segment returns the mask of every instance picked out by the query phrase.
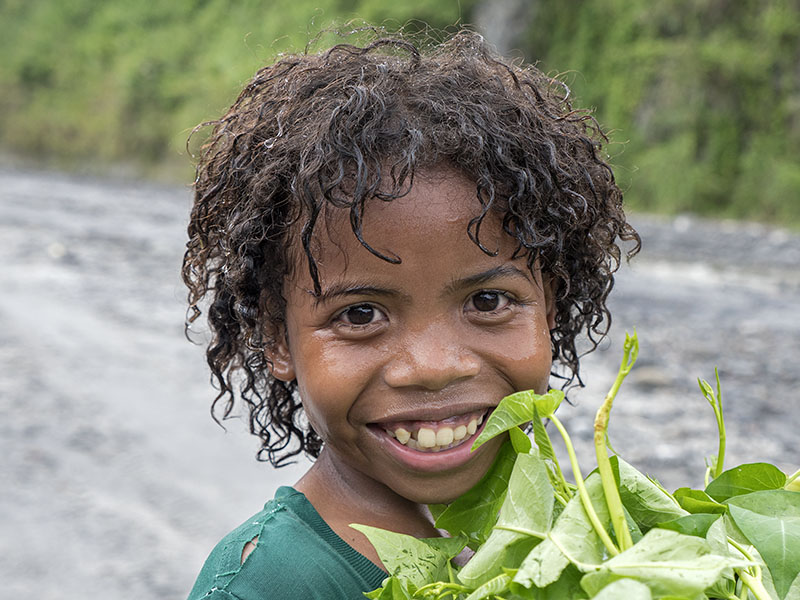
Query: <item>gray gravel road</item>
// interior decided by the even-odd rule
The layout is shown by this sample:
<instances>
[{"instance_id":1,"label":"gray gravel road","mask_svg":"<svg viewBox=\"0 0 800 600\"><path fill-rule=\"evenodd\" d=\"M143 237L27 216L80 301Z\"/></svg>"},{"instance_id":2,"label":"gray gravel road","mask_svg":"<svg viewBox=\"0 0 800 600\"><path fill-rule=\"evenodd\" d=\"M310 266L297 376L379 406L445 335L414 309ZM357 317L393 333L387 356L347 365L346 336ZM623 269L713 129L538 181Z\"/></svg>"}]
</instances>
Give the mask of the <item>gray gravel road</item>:
<instances>
[{"instance_id":1,"label":"gray gravel road","mask_svg":"<svg viewBox=\"0 0 800 600\"><path fill-rule=\"evenodd\" d=\"M178 276L190 196L186 189L85 180L46 173L0 170L0 455L0 564L4 598L71 599L184 598L208 550L224 533L258 509L278 485L293 482L308 463L277 472L253 459L257 444L240 421L230 422L226 434L208 418L210 388L201 350L183 339L184 290ZM712 378L715 365L720 367L728 418L729 464L766 460L792 472L800 466L798 385L800 381L800 236L779 229L702 221L686 217L667 221L641 216L633 219L645 241L645 250L619 277L613 300L615 319L610 340L584 363L587 388L572 395L576 406L560 411L588 464L592 414L615 373L624 332L636 327L641 341L640 361L619 397L612 416L611 441L626 460L660 478L668 488L702 482L704 457L716 449L715 423L711 411L697 391L696 377Z\"/></svg>"}]
</instances>

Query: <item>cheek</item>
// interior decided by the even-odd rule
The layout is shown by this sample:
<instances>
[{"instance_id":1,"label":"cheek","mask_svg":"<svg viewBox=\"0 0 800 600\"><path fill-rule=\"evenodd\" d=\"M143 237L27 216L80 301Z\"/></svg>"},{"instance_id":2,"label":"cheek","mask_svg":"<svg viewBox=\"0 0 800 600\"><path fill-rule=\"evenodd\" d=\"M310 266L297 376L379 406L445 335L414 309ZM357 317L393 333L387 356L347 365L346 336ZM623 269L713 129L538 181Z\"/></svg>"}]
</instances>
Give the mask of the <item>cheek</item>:
<instances>
[{"instance_id":1,"label":"cheek","mask_svg":"<svg viewBox=\"0 0 800 600\"><path fill-rule=\"evenodd\" d=\"M297 371L298 390L307 416L315 431L326 441L332 434L341 437L352 421L353 411L361 392L366 386L369 379L364 362L352 357L344 357L334 350L320 351L317 347L316 351L300 351L299 355L303 357Z\"/></svg>"},{"instance_id":2,"label":"cheek","mask_svg":"<svg viewBox=\"0 0 800 600\"><path fill-rule=\"evenodd\" d=\"M505 338L495 346L494 353L497 358L498 362L505 365L506 374L511 380L513 387L518 391L532 389L538 393L545 393L548 387L552 363L552 349L550 335L546 323L541 324L537 322L535 327L522 329L511 336Z\"/></svg>"}]
</instances>

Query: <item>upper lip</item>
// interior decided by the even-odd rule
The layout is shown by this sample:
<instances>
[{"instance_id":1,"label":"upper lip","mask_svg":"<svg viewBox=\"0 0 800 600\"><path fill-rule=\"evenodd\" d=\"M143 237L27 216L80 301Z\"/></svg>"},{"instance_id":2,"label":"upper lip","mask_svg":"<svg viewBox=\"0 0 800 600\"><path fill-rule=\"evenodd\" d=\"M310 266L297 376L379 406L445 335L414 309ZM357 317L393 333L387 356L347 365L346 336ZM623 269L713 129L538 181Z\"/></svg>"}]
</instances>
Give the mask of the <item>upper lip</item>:
<instances>
[{"instance_id":1,"label":"upper lip","mask_svg":"<svg viewBox=\"0 0 800 600\"><path fill-rule=\"evenodd\" d=\"M454 406L430 407L424 407L412 408L395 412L370 421L373 424L385 424L394 422L409 421L441 421L452 417L456 417L476 412L486 412L495 408L497 405L489 405L483 403Z\"/></svg>"}]
</instances>

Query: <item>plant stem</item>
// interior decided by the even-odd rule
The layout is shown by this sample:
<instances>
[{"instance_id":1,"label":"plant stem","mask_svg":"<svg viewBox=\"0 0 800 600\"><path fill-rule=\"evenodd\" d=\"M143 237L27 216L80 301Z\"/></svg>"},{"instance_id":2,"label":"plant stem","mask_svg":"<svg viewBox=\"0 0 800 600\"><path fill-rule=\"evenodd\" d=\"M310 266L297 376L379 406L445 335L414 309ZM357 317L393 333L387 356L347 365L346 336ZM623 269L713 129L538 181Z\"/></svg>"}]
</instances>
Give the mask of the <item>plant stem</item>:
<instances>
[{"instance_id":1,"label":"plant stem","mask_svg":"<svg viewBox=\"0 0 800 600\"><path fill-rule=\"evenodd\" d=\"M563 425L555 415L551 415L550 419L556 427L564 440L569 457L575 481L582 504L587 515L593 527L608 551L613 556L619 554L619 550L616 546L603 526L593 506L590 498L586 489L571 439Z\"/></svg>"},{"instance_id":2,"label":"plant stem","mask_svg":"<svg viewBox=\"0 0 800 600\"><path fill-rule=\"evenodd\" d=\"M638 354L638 342L635 332L632 337L627 335L624 346L624 356L616 378L603 403L597 411L594 424L594 442L598 468L601 478L604 494L617 541L622 551L633 546L632 538L629 530L618 487L610 461L607 449L607 432L611 409L615 398L625 377L629 374Z\"/></svg>"},{"instance_id":3,"label":"plant stem","mask_svg":"<svg viewBox=\"0 0 800 600\"><path fill-rule=\"evenodd\" d=\"M554 490L554 496L557 501L563 506L566 506L568 502L568 498L565 498L559 491L555 490Z\"/></svg>"},{"instance_id":4,"label":"plant stem","mask_svg":"<svg viewBox=\"0 0 800 600\"><path fill-rule=\"evenodd\" d=\"M535 403L532 407L534 417L532 425L535 442L544 456L551 461L555 470L555 482L551 481L559 499L563 497L567 499L571 496L569 488L557 457L553 449L551 441ZM565 505L567 502L561 502Z\"/></svg>"},{"instance_id":5,"label":"plant stem","mask_svg":"<svg viewBox=\"0 0 800 600\"><path fill-rule=\"evenodd\" d=\"M754 564L753 569L754 573L750 575L749 568L735 569L743 583L753 594L757 600L772 600L772 598L764 586L761 577L761 569L758 564ZM755 563L753 557L747 552L745 548L730 537L727 538L728 543L741 553L746 560Z\"/></svg>"},{"instance_id":6,"label":"plant stem","mask_svg":"<svg viewBox=\"0 0 800 600\"><path fill-rule=\"evenodd\" d=\"M712 479L717 478L723 472L726 447L726 433L723 413L721 388L718 369L715 368L716 388L716 394L706 380L698 379L698 383L702 393L709 403L714 411L718 429L719 440L718 451L715 463L710 471Z\"/></svg>"},{"instance_id":7,"label":"plant stem","mask_svg":"<svg viewBox=\"0 0 800 600\"><path fill-rule=\"evenodd\" d=\"M494 529L499 530L503 530L518 533L532 537L542 540L546 538L546 534L542 534L538 532L528 529L510 526L500 525L495 525Z\"/></svg>"},{"instance_id":8,"label":"plant stem","mask_svg":"<svg viewBox=\"0 0 800 600\"><path fill-rule=\"evenodd\" d=\"M726 433L723 412L722 396L718 369L715 367L716 389L716 393L717 410L715 411L717 420L719 436L719 444L714 477L719 477L723 471L726 447Z\"/></svg>"},{"instance_id":9,"label":"plant stem","mask_svg":"<svg viewBox=\"0 0 800 600\"><path fill-rule=\"evenodd\" d=\"M769 593L763 585L762 580L749 574L744 568L738 573L743 582L749 589L751 593L755 596L757 600L773 600Z\"/></svg>"},{"instance_id":10,"label":"plant stem","mask_svg":"<svg viewBox=\"0 0 800 600\"><path fill-rule=\"evenodd\" d=\"M559 488L557 493L562 497L569 498L569 488L558 461L555 455L553 459L553 464L555 468L558 480Z\"/></svg>"}]
</instances>

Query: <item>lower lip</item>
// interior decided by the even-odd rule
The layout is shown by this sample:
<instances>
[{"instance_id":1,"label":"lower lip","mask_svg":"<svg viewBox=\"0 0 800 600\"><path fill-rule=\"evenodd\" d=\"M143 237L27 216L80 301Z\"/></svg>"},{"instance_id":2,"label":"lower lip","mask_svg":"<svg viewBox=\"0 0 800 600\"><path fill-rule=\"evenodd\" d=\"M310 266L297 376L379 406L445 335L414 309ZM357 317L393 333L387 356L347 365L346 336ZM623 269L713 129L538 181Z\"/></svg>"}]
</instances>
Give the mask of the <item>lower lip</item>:
<instances>
[{"instance_id":1,"label":"lower lip","mask_svg":"<svg viewBox=\"0 0 800 600\"><path fill-rule=\"evenodd\" d=\"M472 453L470 449L486 424L488 416L473 435L466 439L459 445L449 449L436 452L422 452L403 445L380 428L373 428L374 434L396 460L405 466L414 470L424 472L437 472L457 468L468 462L482 451L483 445Z\"/></svg>"}]
</instances>

